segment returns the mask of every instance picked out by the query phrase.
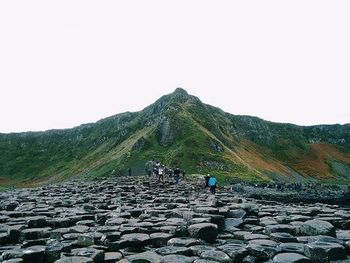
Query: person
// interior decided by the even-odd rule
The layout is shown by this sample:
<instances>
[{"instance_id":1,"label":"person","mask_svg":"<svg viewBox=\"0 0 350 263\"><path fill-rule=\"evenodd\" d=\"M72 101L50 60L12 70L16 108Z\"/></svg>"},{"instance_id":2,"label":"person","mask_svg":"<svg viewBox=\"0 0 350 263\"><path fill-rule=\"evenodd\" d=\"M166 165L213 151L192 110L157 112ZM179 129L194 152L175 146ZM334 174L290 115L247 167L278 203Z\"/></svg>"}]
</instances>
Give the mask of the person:
<instances>
[{"instance_id":1,"label":"person","mask_svg":"<svg viewBox=\"0 0 350 263\"><path fill-rule=\"evenodd\" d=\"M174 172L175 184L178 185L180 176L180 170L178 167L174 169Z\"/></svg>"},{"instance_id":2,"label":"person","mask_svg":"<svg viewBox=\"0 0 350 263\"><path fill-rule=\"evenodd\" d=\"M209 183L210 175L209 174L206 176L205 177L206 188L209 188Z\"/></svg>"},{"instance_id":3,"label":"person","mask_svg":"<svg viewBox=\"0 0 350 263\"><path fill-rule=\"evenodd\" d=\"M185 179L185 176L186 174L184 170L181 171L183 180Z\"/></svg>"},{"instance_id":4,"label":"person","mask_svg":"<svg viewBox=\"0 0 350 263\"><path fill-rule=\"evenodd\" d=\"M161 165L160 164L158 171L158 182L159 182L161 178L162 182L164 181L163 175L164 171L164 167Z\"/></svg>"},{"instance_id":5,"label":"person","mask_svg":"<svg viewBox=\"0 0 350 263\"><path fill-rule=\"evenodd\" d=\"M152 175L154 164L154 160L152 160L147 162L146 162L145 166L145 170L146 174L150 177Z\"/></svg>"},{"instance_id":6,"label":"person","mask_svg":"<svg viewBox=\"0 0 350 263\"><path fill-rule=\"evenodd\" d=\"M128 171L128 175L131 176L132 175L131 168L129 168Z\"/></svg>"},{"instance_id":7,"label":"person","mask_svg":"<svg viewBox=\"0 0 350 263\"><path fill-rule=\"evenodd\" d=\"M212 175L211 174L209 181L208 180L208 184L210 187L210 192L213 194L217 193L216 192L217 183L217 179Z\"/></svg>"},{"instance_id":8,"label":"person","mask_svg":"<svg viewBox=\"0 0 350 263\"><path fill-rule=\"evenodd\" d=\"M152 174L152 172L149 168L145 168L146 173L150 178Z\"/></svg>"}]
</instances>

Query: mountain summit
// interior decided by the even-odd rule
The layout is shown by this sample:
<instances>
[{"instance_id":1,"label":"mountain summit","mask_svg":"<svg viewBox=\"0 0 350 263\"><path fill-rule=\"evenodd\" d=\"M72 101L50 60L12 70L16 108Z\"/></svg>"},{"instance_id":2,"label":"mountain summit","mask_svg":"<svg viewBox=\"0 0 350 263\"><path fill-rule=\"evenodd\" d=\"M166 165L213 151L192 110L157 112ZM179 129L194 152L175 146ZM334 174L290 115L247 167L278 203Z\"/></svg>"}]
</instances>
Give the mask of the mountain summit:
<instances>
[{"instance_id":1,"label":"mountain summit","mask_svg":"<svg viewBox=\"0 0 350 263\"><path fill-rule=\"evenodd\" d=\"M189 173L212 173L228 180L266 181L271 180L284 181L317 180L330 180L340 182L345 182L350 179L350 125L330 125L302 126L269 122L255 117L232 115L212 106L202 103L197 97L190 95L182 88L177 88L173 93L163 96L154 103L141 111L132 113L128 112L109 117L92 124L86 124L72 129L12 134L0 134L0 184L8 184L31 185L42 182L63 180L74 176L90 178L114 174L123 175L128 168L132 168L133 173L143 173L145 161L157 159L168 165L179 165Z\"/></svg>"}]
</instances>

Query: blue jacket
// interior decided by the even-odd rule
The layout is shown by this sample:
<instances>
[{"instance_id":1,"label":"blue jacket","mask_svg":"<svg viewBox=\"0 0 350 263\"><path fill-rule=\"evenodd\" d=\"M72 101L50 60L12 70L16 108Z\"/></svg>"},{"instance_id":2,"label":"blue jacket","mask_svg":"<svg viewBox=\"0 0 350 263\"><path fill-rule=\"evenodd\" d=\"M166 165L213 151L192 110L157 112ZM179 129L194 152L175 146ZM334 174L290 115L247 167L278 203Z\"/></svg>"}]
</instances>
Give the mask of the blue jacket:
<instances>
[{"instance_id":1,"label":"blue jacket","mask_svg":"<svg viewBox=\"0 0 350 263\"><path fill-rule=\"evenodd\" d=\"M211 177L209 180L208 184L210 185L208 186L215 186L217 183L217 179L215 177Z\"/></svg>"}]
</instances>

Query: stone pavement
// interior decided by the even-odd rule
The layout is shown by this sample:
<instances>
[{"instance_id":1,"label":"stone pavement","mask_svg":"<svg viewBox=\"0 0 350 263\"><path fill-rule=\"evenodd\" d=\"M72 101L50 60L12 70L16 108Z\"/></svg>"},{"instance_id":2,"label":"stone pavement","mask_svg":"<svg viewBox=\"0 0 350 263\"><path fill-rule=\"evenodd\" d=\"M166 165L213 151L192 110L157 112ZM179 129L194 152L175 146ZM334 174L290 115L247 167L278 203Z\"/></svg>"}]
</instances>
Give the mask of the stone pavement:
<instances>
[{"instance_id":1,"label":"stone pavement","mask_svg":"<svg viewBox=\"0 0 350 263\"><path fill-rule=\"evenodd\" d=\"M219 189L216 196L211 195L203 186L203 182L189 179L178 186L168 182L158 184L143 177L125 177L123 178L111 178L98 182L84 182L72 181L61 184L30 189L21 189L0 193L0 262L11 263L20 262L40 263L53 262L64 263L73 262L167 263L264 262L350 262L350 210L336 205L316 204L285 204L244 198L227 188Z\"/></svg>"}]
</instances>

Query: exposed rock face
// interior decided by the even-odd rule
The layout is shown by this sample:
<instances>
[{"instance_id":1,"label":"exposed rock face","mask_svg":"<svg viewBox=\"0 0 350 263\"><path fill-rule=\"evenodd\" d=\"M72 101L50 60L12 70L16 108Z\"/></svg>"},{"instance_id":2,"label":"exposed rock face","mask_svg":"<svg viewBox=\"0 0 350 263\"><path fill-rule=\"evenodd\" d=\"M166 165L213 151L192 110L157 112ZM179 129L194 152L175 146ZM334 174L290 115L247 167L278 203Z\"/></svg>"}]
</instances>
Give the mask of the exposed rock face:
<instances>
[{"instance_id":1,"label":"exposed rock face","mask_svg":"<svg viewBox=\"0 0 350 263\"><path fill-rule=\"evenodd\" d=\"M158 184L155 178L130 177L124 178L106 179L100 182L72 182L38 188L9 191L0 194L0 262L11 263L52 263L117 262L124 263L137 262L174 263L178 262L199 263L238 262L273 262L277 263L340 262L350 256L350 230L349 232L350 209L328 204L289 204L251 199L246 199L227 188L220 188L216 196L212 195L203 187L204 183L187 177L186 182L176 186L170 180Z\"/></svg>"},{"instance_id":2,"label":"exposed rock face","mask_svg":"<svg viewBox=\"0 0 350 263\"><path fill-rule=\"evenodd\" d=\"M171 125L171 121L169 118L165 118L162 122L160 128L160 141L161 145L166 146L170 144L172 142L173 138L172 130Z\"/></svg>"}]
</instances>

